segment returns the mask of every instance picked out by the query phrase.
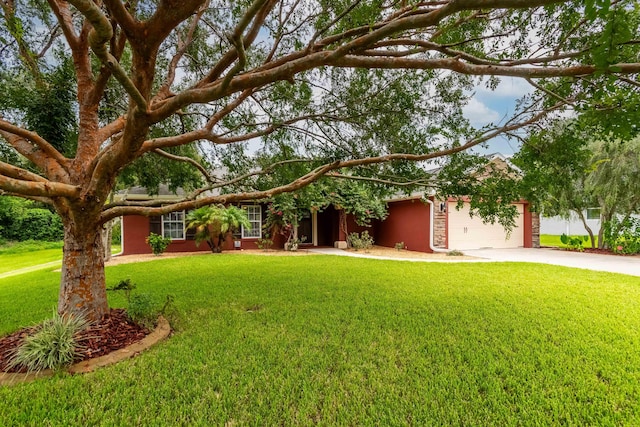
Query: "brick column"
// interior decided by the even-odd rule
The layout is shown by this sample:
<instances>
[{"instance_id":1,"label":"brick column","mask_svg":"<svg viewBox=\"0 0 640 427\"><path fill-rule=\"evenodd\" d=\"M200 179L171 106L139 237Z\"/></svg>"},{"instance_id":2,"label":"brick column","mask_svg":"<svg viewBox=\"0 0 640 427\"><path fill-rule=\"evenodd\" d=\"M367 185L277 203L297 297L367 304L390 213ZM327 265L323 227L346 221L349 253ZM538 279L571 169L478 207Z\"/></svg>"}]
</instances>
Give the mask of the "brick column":
<instances>
[{"instance_id":1,"label":"brick column","mask_svg":"<svg viewBox=\"0 0 640 427\"><path fill-rule=\"evenodd\" d=\"M540 214L536 212L531 212L532 218L532 247L535 248L539 248L540 246Z\"/></svg>"},{"instance_id":2,"label":"brick column","mask_svg":"<svg viewBox=\"0 0 640 427\"><path fill-rule=\"evenodd\" d=\"M446 217L447 215L446 210L447 206L447 202L442 200L434 200L434 213L433 218L434 222L433 226L434 232L433 241L435 247L444 248L446 247ZM441 211L440 206L442 202L445 207L444 211Z\"/></svg>"}]
</instances>

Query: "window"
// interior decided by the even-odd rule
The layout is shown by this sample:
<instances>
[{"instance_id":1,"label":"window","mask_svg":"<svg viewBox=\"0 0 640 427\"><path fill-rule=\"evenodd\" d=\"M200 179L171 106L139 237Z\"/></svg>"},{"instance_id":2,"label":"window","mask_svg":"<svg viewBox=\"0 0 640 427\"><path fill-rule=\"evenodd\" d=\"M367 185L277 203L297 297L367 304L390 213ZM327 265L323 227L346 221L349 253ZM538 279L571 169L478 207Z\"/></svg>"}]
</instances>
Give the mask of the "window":
<instances>
[{"instance_id":1,"label":"window","mask_svg":"<svg viewBox=\"0 0 640 427\"><path fill-rule=\"evenodd\" d=\"M185 240L185 222L184 220L185 216L184 211L178 211L166 214L162 216L162 233L163 237L167 237L173 240Z\"/></svg>"},{"instance_id":2,"label":"window","mask_svg":"<svg viewBox=\"0 0 640 427\"><path fill-rule=\"evenodd\" d=\"M589 220L599 220L600 218L600 208L588 208L586 212L586 218Z\"/></svg>"},{"instance_id":3,"label":"window","mask_svg":"<svg viewBox=\"0 0 640 427\"><path fill-rule=\"evenodd\" d=\"M251 227L249 228L242 226L242 238L261 238L262 214L261 206L257 205L251 205L249 206L245 206L242 208L246 209L248 218L250 223L251 223Z\"/></svg>"}]
</instances>

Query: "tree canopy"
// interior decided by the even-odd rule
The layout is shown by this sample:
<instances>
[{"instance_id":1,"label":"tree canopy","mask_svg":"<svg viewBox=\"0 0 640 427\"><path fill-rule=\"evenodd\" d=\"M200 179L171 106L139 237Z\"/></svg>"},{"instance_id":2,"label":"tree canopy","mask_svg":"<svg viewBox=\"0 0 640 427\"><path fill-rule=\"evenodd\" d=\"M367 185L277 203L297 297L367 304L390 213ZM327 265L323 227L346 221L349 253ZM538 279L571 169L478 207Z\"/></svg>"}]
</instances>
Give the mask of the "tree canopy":
<instances>
[{"instance_id":1,"label":"tree canopy","mask_svg":"<svg viewBox=\"0 0 640 427\"><path fill-rule=\"evenodd\" d=\"M62 218L65 230L65 254L59 303L60 312L86 311L95 318L106 312L103 260L94 248L100 246L99 227L111 219L128 214L155 215L207 205L268 197L302 188L330 172L351 167L353 177L414 181L423 169L419 163L437 160L478 146L501 134L515 135L553 110L601 102L613 105L627 101L607 94L638 92L638 7L635 1L486 0L386 1L265 0L222 2L211 0L50 0L39 2L3 0L0 30L0 86L12 95L0 101L0 192L51 204ZM190 191L183 200L163 206L129 201L107 201L120 175L139 166L137 175L156 166L158 157L191 166L201 176L201 186ZM476 130L461 113L476 83L494 87L502 75L527 79L537 91L522 101L512 117ZM290 159L307 164L288 182L262 189L250 185L255 178L291 166L291 162L260 164L260 154L286 150ZM224 177L211 176L211 169L227 164L231 158L238 172ZM241 192L228 190L238 183L247 184Z\"/></svg>"},{"instance_id":2,"label":"tree canopy","mask_svg":"<svg viewBox=\"0 0 640 427\"><path fill-rule=\"evenodd\" d=\"M524 172L524 177L519 185L521 193L547 216L560 216L567 217L572 213L580 218L591 238L592 246L595 247L595 237L584 216L588 208L599 208L601 225L598 242L601 248L604 244L603 234L604 226L618 215L624 218L640 210L640 132L626 128L625 123L629 123L626 111L618 111L619 121L610 120L609 111L601 112L605 117L601 120L594 120L599 115L592 111L573 118L558 120L543 130L532 133L513 160ZM637 111L630 111L631 116Z\"/></svg>"}]
</instances>

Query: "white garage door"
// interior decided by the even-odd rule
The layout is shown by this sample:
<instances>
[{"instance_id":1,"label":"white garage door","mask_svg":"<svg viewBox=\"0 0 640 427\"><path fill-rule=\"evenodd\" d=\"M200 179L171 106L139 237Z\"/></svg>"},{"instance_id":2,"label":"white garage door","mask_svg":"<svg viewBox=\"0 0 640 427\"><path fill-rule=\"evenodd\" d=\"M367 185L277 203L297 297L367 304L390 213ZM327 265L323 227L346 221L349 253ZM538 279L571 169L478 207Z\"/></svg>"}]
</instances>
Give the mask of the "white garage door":
<instances>
[{"instance_id":1,"label":"white garage door","mask_svg":"<svg viewBox=\"0 0 640 427\"><path fill-rule=\"evenodd\" d=\"M485 224L480 217L476 215L472 219L469 215L469 204L465 203L463 208L456 210L456 202L448 202L448 248L461 250L466 249L489 248L510 248L523 247L524 243L524 204L515 204L518 210L519 215L515 220L517 225L508 236L503 227L499 224Z\"/></svg>"}]
</instances>

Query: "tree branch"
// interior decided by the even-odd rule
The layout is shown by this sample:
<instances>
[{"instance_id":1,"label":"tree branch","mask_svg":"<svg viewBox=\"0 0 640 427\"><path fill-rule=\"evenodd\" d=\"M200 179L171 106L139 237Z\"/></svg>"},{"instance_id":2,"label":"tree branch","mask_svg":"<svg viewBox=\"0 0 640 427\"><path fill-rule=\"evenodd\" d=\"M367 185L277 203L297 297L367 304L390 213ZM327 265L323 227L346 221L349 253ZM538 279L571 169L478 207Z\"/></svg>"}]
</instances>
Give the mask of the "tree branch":
<instances>
[{"instance_id":1,"label":"tree branch","mask_svg":"<svg viewBox=\"0 0 640 427\"><path fill-rule=\"evenodd\" d=\"M78 44L78 35L73 27L72 16L67 3L60 0L47 0L58 21L58 23L67 41L72 49L76 48Z\"/></svg>"},{"instance_id":2,"label":"tree branch","mask_svg":"<svg viewBox=\"0 0 640 427\"><path fill-rule=\"evenodd\" d=\"M45 178L38 175L29 171L9 164L4 162L0 161L0 173L6 177L24 181L47 182Z\"/></svg>"},{"instance_id":3,"label":"tree branch","mask_svg":"<svg viewBox=\"0 0 640 427\"><path fill-rule=\"evenodd\" d=\"M354 175L348 175L342 174L338 172L330 172L325 175L331 178L354 180L377 183L387 185L399 187L419 186L428 187L426 186L432 187L438 180L427 179L423 179L407 181L393 181L385 179L370 177L366 177Z\"/></svg>"},{"instance_id":4,"label":"tree branch","mask_svg":"<svg viewBox=\"0 0 640 427\"><path fill-rule=\"evenodd\" d=\"M113 35L113 29L107 18L97 5L90 0L69 0L87 19L94 26L89 35L89 42L93 51L103 64L108 67L140 110L146 112L148 108L146 100L130 79L115 57L108 52L107 46Z\"/></svg>"},{"instance_id":5,"label":"tree branch","mask_svg":"<svg viewBox=\"0 0 640 427\"><path fill-rule=\"evenodd\" d=\"M301 177L287 184L267 190L230 194L216 195L188 201L183 201L159 207L139 207L123 206L106 209L102 214L100 218L100 223L104 223L116 217L127 215L134 215L155 216L179 210L189 210L213 204L223 204L234 203L244 201L265 199L286 192L290 192L306 186L319 179L329 171L339 168L339 162L335 162L317 168Z\"/></svg>"},{"instance_id":6,"label":"tree branch","mask_svg":"<svg viewBox=\"0 0 640 427\"><path fill-rule=\"evenodd\" d=\"M416 154L396 153L379 156L332 162L321 166L301 177L287 184L267 190L208 196L192 200L186 200L159 207L119 206L106 209L101 216L101 224L116 217L126 215L139 215L150 216L159 215L178 210L186 210L219 203L224 204L252 200L258 200L272 197L278 194L294 191L311 183L330 172L338 169L370 164L385 163L396 160L424 161L446 156L467 150L501 134L522 128L536 122L551 111L561 105L556 105L551 108L538 113L521 122L509 124L487 131L475 138L471 139L464 144L424 154Z\"/></svg>"},{"instance_id":7,"label":"tree branch","mask_svg":"<svg viewBox=\"0 0 640 427\"><path fill-rule=\"evenodd\" d=\"M193 41L193 37L203 15L210 3L210 0L206 0L205 2L196 13L189 25L184 39L179 38L177 43L176 52L173 56L168 66L167 76L163 84L152 101L152 103L159 101L166 98L170 95L170 89L175 79L176 69L180 61L183 57L187 49Z\"/></svg>"},{"instance_id":8,"label":"tree branch","mask_svg":"<svg viewBox=\"0 0 640 427\"><path fill-rule=\"evenodd\" d=\"M297 163L307 163L315 160L309 159L289 159L291 160L280 161L272 164L258 171L252 171L226 181L220 181L216 183L196 190L183 198L182 201L192 201L197 199L200 195L220 188L237 184L247 179L258 176L265 175L273 172L277 167ZM135 201L124 200L113 202L105 206L105 209L109 209L117 207L157 207L167 203L166 201L158 200Z\"/></svg>"},{"instance_id":9,"label":"tree branch","mask_svg":"<svg viewBox=\"0 0 640 427\"><path fill-rule=\"evenodd\" d=\"M106 86L112 74L111 70L107 66L102 66L97 78L96 78L92 96L91 103L98 103L102 100ZM121 31L116 34L116 24L113 22L114 34L110 48L112 54L119 62L127 42L127 36Z\"/></svg>"},{"instance_id":10,"label":"tree branch","mask_svg":"<svg viewBox=\"0 0 640 427\"><path fill-rule=\"evenodd\" d=\"M154 149L152 152L168 159L175 161L182 162L190 164L200 171L200 173L204 176L208 183L211 183L215 181L212 177L204 167L194 159L184 156L180 156L169 153L160 149Z\"/></svg>"},{"instance_id":11,"label":"tree branch","mask_svg":"<svg viewBox=\"0 0 640 427\"><path fill-rule=\"evenodd\" d=\"M36 55L31 50L23 38L23 31L21 23L16 15L16 10L14 1L0 1L0 7L3 12L6 28L13 39L18 49L19 57L34 78L37 83L41 85L43 77L36 59Z\"/></svg>"},{"instance_id":12,"label":"tree branch","mask_svg":"<svg viewBox=\"0 0 640 427\"><path fill-rule=\"evenodd\" d=\"M361 0L354 1L346 8L331 21L322 28L317 30L310 40L307 45L307 51L311 51L315 44L317 39L323 34L336 24L347 15L356 7L357 7Z\"/></svg>"},{"instance_id":13,"label":"tree branch","mask_svg":"<svg viewBox=\"0 0 640 427\"><path fill-rule=\"evenodd\" d=\"M226 116L232 112L250 96L254 93L254 89L250 89L244 91L235 99L213 115L208 121L204 127L195 131L184 133L182 135L170 137L162 137L147 141L143 144L140 150L142 152L149 152L156 148L163 148L181 145L201 139L208 140L217 144L224 144L217 135L212 134L212 130L215 125Z\"/></svg>"},{"instance_id":14,"label":"tree branch","mask_svg":"<svg viewBox=\"0 0 640 427\"><path fill-rule=\"evenodd\" d=\"M282 29L286 23L290 20L301 0L296 0L291 6L283 20L282 16L282 12L283 4L284 3L280 2L279 15L279 27L274 40L273 41L270 51L263 62L263 63L267 63L271 61L275 55L285 34L287 35L291 34L296 30L302 27L306 20L302 20L294 30L287 31L286 33L282 31Z\"/></svg>"},{"instance_id":15,"label":"tree branch","mask_svg":"<svg viewBox=\"0 0 640 427\"><path fill-rule=\"evenodd\" d=\"M46 158L42 156L38 156L37 151L50 159L55 161L58 165L66 170L69 164L69 160L64 157L61 153L39 135L34 132L28 131L12 124L0 118L0 134L19 152L44 170L48 170ZM30 150L20 144L20 140L26 141L31 148Z\"/></svg>"},{"instance_id":16,"label":"tree branch","mask_svg":"<svg viewBox=\"0 0 640 427\"><path fill-rule=\"evenodd\" d=\"M44 182L40 181L36 182L30 180L26 181L5 176L0 174L0 189L7 192L21 195L52 198L50 197L56 197L77 198L80 194L80 188L75 186L49 181Z\"/></svg>"},{"instance_id":17,"label":"tree branch","mask_svg":"<svg viewBox=\"0 0 640 427\"><path fill-rule=\"evenodd\" d=\"M125 116L120 116L115 120L100 129L98 135L97 140L101 141L105 141L123 130L126 124L126 120Z\"/></svg>"},{"instance_id":18,"label":"tree branch","mask_svg":"<svg viewBox=\"0 0 640 427\"><path fill-rule=\"evenodd\" d=\"M139 22L127 11L128 4L119 0L103 0L105 5L109 10L110 14L115 20L126 35L129 40L139 36Z\"/></svg>"},{"instance_id":19,"label":"tree branch","mask_svg":"<svg viewBox=\"0 0 640 427\"><path fill-rule=\"evenodd\" d=\"M265 19L277 2L273 0L263 1L265 0L255 0L252 7L247 11L234 31L234 36L241 36L250 22L254 19L254 22L247 34L242 40L242 45L246 49L254 42ZM219 78L222 74L238 57L238 53L236 49L232 49L225 54L211 70L206 77L199 82L195 87L203 87Z\"/></svg>"},{"instance_id":20,"label":"tree branch","mask_svg":"<svg viewBox=\"0 0 640 427\"><path fill-rule=\"evenodd\" d=\"M480 65L465 63L456 58L434 59L415 59L401 58L388 59L349 55L332 62L332 65L343 67L355 67L373 69L447 69L461 74L472 75L487 75L538 78L559 77L576 77L594 74L598 69L593 65L578 65L562 67L515 67L500 65ZM640 63L621 63L611 65L612 69L620 70L609 74L628 74L640 72Z\"/></svg>"},{"instance_id":21,"label":"tree branch","mask_svg":"<svg viewBox=\"0 0 640 427\"><path fill-rule=\"evenodd\" d=\"M548 95L553 98L554 98L567 105L575 105L574 101L563 97L548 89L547 89L536 83L531 79L530 78L526 78L525 80L534 87Z\"/></svg>"}]
</instances>

